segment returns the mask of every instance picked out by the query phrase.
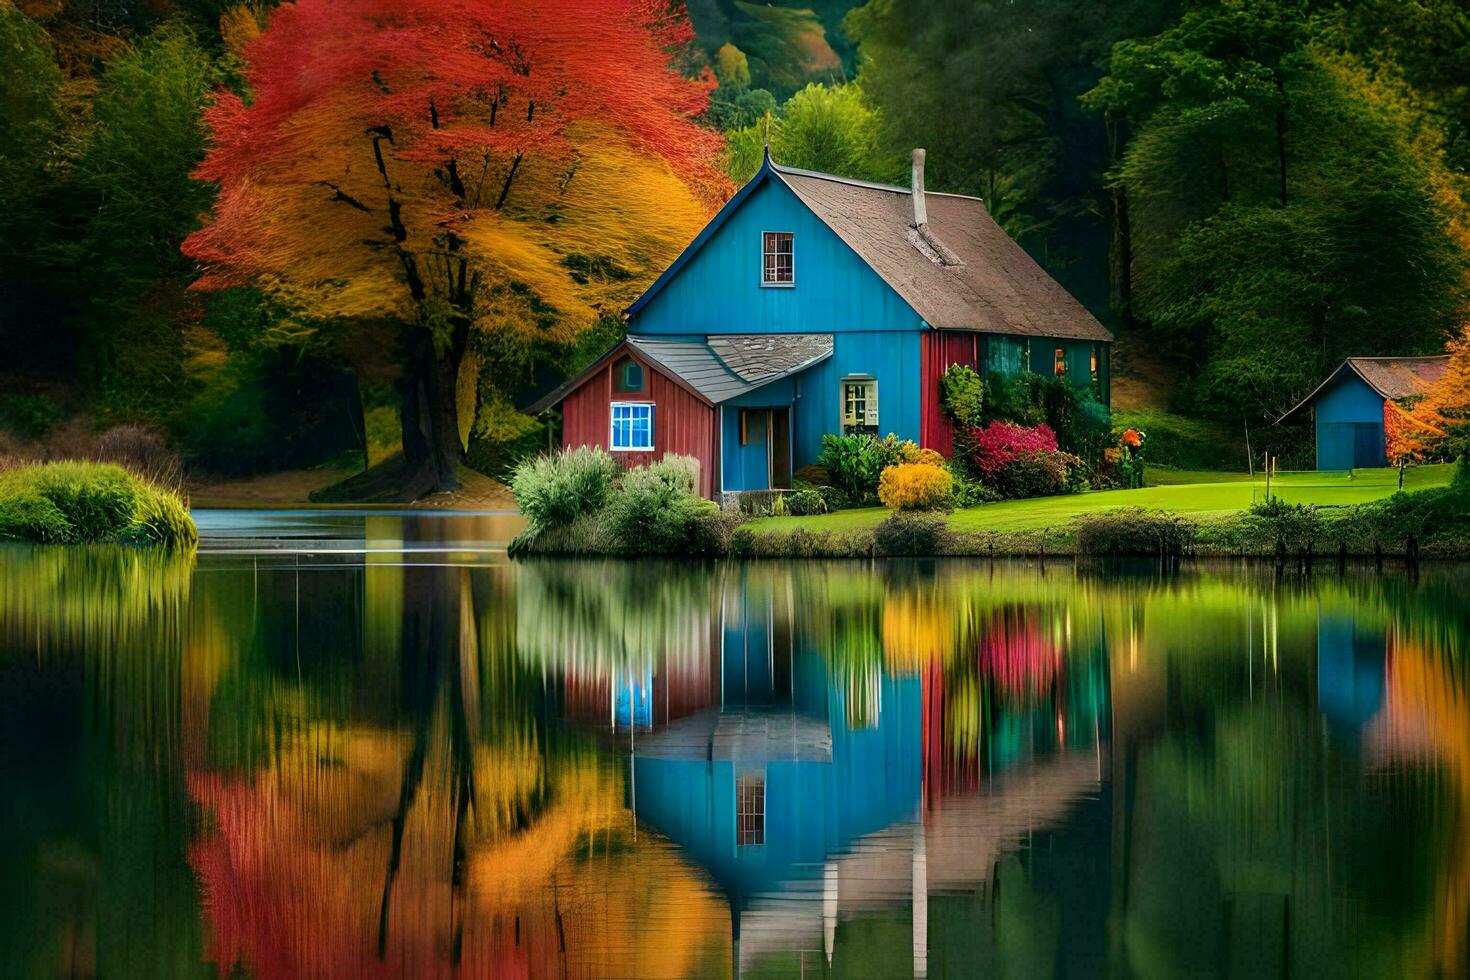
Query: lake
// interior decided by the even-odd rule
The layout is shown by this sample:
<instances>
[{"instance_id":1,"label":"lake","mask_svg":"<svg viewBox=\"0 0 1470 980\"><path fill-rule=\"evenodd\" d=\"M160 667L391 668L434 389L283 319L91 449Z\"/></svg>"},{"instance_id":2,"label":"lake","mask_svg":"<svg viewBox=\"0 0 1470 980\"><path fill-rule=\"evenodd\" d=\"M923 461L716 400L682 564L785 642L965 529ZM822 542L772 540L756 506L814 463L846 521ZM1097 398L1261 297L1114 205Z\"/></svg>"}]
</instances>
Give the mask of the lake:
<instances>
[{"instance_id":1,"label":"lake","mask_svg":"<svg viewBox=\"0 0 1470 980\"><path fill-rule=\"evenodd\" d=\"M0 976L36 976L931 976L1462 976L1470 954L1470 567L1429 564L1418 573L1322 565L1309 577L1246 564L1127 565L965 561L754 563L508 562L503 547L519 526L507 515L199 511L201 551L188 557L112 548L0 548Z\"/></svg>"}]
</instances>

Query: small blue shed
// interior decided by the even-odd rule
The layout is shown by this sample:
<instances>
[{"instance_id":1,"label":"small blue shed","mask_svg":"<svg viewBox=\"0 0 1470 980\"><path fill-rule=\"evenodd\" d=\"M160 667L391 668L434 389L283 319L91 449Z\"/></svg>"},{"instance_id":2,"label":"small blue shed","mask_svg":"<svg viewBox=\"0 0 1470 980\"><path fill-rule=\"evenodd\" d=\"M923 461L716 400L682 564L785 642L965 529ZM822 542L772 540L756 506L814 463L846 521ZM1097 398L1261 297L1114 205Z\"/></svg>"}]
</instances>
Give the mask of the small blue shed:
<instances>
[{"instance_id":1,"label":"small blue shed","mask_svg":"<svg viewBox=\"0 0 1470 980\"><path fill-rule=\"evenodd\" d=\"M1302 420L1310 411L1315 429L1317 470L1337 471L1388 465L1384 417L1387 403L1418 397L1443 376L1448 364L1448 355L1421 357L1349 357L1314 391L1279 419L1278 424Z\"/></svg>"}]
</instances>

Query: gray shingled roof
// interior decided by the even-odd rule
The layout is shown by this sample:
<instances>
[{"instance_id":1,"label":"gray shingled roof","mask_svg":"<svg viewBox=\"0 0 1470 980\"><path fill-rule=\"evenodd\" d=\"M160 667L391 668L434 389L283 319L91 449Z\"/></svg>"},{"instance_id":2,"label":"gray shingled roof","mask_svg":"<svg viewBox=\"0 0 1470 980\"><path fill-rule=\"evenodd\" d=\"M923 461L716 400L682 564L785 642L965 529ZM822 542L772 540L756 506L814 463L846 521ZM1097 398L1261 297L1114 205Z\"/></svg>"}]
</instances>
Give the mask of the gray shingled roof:
<instances>
[{"instance_id":1,"label":"gray shingled roof","mask_svg":"<svg viewBox=\"0 0 1470 980\"><path fill-rule=\"evenodd\" d=\"M1111 342L1113 335L997 225L980 199L950 194L926 193L928 239L918 236L914 228L910 189L841 178L772 164L773 172L933 328Z\"/></svg>"},{"instance_id":2,"label":"gray shingled roof","mask_svg":"<svg viewBox=\"0 0 1470 980\"><path fill-rule=\"evenodd\" d=\"M717 335L703 341L669 340L646 336L628 336L629 344L653 361L675 374L710 402L717 404L804 369L829 357L834 346L831 334L781 334L777 335Z\"/></svg>"},{"instance_id":3,"label":"gray shingled roof","mask_svg":"<svg viewBox=\"0 0 1470 980\"><path fill-rule=\"evenodd\" d=\"M1347 359L1304 399L1278 419L1278 424L1289 420L1309 405L1346 370L1356 374L1382 397L1395 400L1423 394L1447 372L1450 355L1431 356L1387 357L1352 357Z\"/></svg>"},{"instance_id":4,"label":"gray shingled roof","mask_svg":"<svg viewBox=\"0 0 1470 980\"><path fill-rule=\"evenodd\" d=\"M717 404L799 372L830 357L834 347L832 334L780 334L772 335L719 335L700 340L680 340L628 335L582 371L525 409L533 415L553 407L624 348L631 348L711 404Z\"/></svg>"}]
</instances>

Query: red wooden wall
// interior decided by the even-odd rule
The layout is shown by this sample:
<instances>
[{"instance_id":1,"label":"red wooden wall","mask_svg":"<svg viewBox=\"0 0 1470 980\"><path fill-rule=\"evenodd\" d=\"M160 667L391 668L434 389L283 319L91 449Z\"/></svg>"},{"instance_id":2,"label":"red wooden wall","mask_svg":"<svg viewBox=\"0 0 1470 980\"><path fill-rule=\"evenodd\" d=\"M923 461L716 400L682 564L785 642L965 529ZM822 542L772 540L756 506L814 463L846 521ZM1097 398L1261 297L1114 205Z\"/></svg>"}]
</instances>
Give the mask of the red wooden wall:
<instances>
[{"instance_id":1,"label":"red wooden wall","mask_svg":"<svg viewBox=\"0 0 1470 980\"><path fill-rule=\"evenodd\" d=\"M644 390L640 392L613 392L613 369L624 359L618 356L590 377L562 401L564 446L571 447L583 445L609 448L611 403L615 400L654 403L654 450L650 452L616 452L612 453L626 468L645 464L670 453L694 456L700 463L700 493L707 497L713 497L718 459L717 414L715 410L642 359L632 356L644 369Z\"/></svg>"},{"instance_id":2,"label":"red wooden wall","mask_svg":"<svg viewBox=\"0 0 1470 980\"><path fill-rule=\"evenodd\" d=\"M926 331L921 338L921 350L923 397L921 404L921 447L936 449L947 457L953 455L953 426L941 410L939 380L952 364L964 364L979 372L982 338L978 333L949 331Z\"/></svg>"}]
</instances>

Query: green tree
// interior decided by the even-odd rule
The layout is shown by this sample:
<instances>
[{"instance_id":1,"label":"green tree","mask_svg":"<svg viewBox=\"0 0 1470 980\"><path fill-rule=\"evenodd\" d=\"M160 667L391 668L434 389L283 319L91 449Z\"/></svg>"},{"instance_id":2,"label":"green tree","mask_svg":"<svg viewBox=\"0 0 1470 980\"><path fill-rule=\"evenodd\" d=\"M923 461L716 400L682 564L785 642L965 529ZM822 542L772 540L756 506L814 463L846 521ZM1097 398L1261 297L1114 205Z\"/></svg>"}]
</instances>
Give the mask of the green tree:
<instances>
[{"instance_id":1,"label":"green tree","mask_svg":"<svg viewBox=\"0 0 1470 980\"><path fill-rule=\"evenodd\" d=\"M49 207L54 187L55 140L62 121L58 94L63 79L45 32L7 0L0 0L0 125L5 141L0 148L0 265L0 346L9 351L30 353L54 322L49 292L43 286L46 245L57 232Z\"/></svg>"},{"instance_id":2,"label":"green tree","mask_svg":"<svg viewBox=\"0 0 1470 980\"><path fill-rule=\"evenodd\" d=\"M855 178L882 181L898 180L903 171L903 159L880 148L881 115L863 101L861 89L854 83L827 86L812 83L794 94L776 112L759 121L726 133L725 171L736 181L748 180L759 169L767 137L776 162L790 166L833 173Z\"/></svg>"},{"instance_id":3,"label":"green tree","mask_svg":"<svg viewBox=\"0 0 1470 980\"><path fill-rule=\"evenodd\" d=\"M1108 75L1083 101L1135 130L1113 178L1129 202L1132 238L1128 272L1138 313L1150 324L1156 342L1196 365L1193 408L1230 417L1269 418L1297 399L1343 356L1438 350L1456 309L1465 301L1464 256L1449 223L1458 197L1440 154L1441 138L1423 138L1431 124L1397 85L1322 44L1322 24L1301 5L1252 0L1201 4L1155 37L1123 41L1114 48Z\"/></svg>"},{"instance_id":4,"label":"green tree","mask_svg":"<svg viewBox=\"0 0 1470 980\"><path fill-rule=\"evenodd\" d=\"M1169 0L1117 0L1106 5L1082 0L1040 0L1002 4L984 0L942 0L921 4L871 0L846 18L847 31L860 43L859 81L866 98L882 111L881 143L888 152L904 155L913 147L927 147L930 187L981 196L998 222L1096 313L1105 314L1108 303L1108 249L1112 204L1102 178L1114 151L1104 119L1079 105L1078 96L1092 87L1101 73L1097 66L1116 40L1159 30L1172 4Z\"/></svg>"},{"instance_id":5,"label":"green tree","mask_svg":"<svg viewBox=\"0 0 1470 980\"><path fill-rule=\"evenodd\" d=\"M72 180L86 222L72 264L86 354L83 370L102 395L103 414L133 417L157 417L164 411L180 378L182 355L180 322L193 302L185 293L192 267L178 248L212 201L212 188L190 176L205 152L200 117L216 77L213 63L190 29L166 24L108 60L93 102L93 125L82 141Z\"/></svg>"}]
</instances>

